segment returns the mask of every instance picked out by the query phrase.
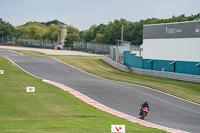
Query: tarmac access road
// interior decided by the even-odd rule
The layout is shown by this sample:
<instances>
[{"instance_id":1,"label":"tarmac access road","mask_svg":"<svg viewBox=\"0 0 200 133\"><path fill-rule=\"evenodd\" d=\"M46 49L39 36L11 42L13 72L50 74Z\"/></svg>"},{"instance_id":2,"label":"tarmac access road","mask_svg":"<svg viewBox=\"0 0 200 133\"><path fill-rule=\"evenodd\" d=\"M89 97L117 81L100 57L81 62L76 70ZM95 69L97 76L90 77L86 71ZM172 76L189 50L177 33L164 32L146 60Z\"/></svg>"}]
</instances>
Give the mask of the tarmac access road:
<instances>
[{"instance_id":1,"label":"tarmac access road","mask_svg":"<svg viewBox=\"0 0 200 133\"><path fill-rule=\"evenodd\" d=\"M200 105L189 102L157 91L152 89L127 83L114 81L100 78L86 73L76 69L53 58L45 57L40 57L26 56L8 51L0 50L0 55L3 55L7 57L15 63L30 73L41 78L57 82L65 85L74 89L104 105L124 113L138 118L138 112L142 103L148 100L150 105L150 110L148 115L145 119L146 121L154 123L160 125L172 128L186 131L191 132L200 132Z\"/></svg>"},{"instance_id":2,"label":"tarmac access road","mask_svg":"<svg viewBox=\"0 0 200 133\"><path fill-rule=\"evenodd\" d=\"M1 46L0 44L0 48L3 49L19 50L32 51L40 52L48 55L73 55L88 56L102 56L98 54L89 53L80 51L76 51L72 50L73 51L69 50L60 50L46 49L29 47L15 46Z\"/></svg>"}]
</instances>

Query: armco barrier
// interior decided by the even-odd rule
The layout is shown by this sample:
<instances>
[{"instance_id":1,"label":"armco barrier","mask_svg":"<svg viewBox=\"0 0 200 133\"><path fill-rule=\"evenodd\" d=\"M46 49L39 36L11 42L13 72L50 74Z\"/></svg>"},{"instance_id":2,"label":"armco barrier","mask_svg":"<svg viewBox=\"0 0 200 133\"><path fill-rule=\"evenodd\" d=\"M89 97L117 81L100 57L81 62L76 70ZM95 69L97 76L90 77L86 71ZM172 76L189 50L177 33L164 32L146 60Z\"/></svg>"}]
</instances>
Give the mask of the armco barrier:
<instances>
[{"instance_id":1,"label":"armco barrier","mask_svg":"<svg viewBox=\"0 0 200 133\"><path fill-rule=\"evenodd\" d=\"M150 76L157 77L172 79L178 80L191 82L200 83L200 76L195 75L183 74L179 73L167 72L157 71L153 70L149 70L134 68L131 67L131 73L137 74L140 75Z\"/></svg>"},{"instance_id":2,"label":"armco barrier","mask_svg":"<svg viewBox=\"0 0 200 133\"><path fill-rule=\"evenodd\" d=\"M192 82L196 83L200 83L200 76L196 75L185 74L179 73L157 71L153 70L141 69L131 67L129 71L128 67L127 66L117 63L109 58L103 55L102 58L102 60L109 64L117 69L121 70L122 71L128 72L131 71L130 72L135 74L149 76L165 78L178 80Z\"/></svg>"},{"instance_id":3,"label":"armco barrier","mask_svg":"<svg viewBox=\"0 0 200 133\"><path fill-rule=\"evenodd\" d=\"M103 55L102 58L103 61L109 64L115 68L122 71L127 72L128 72L128 70L127 66L117 63L111 59Z\"/></svg>"}]
</instances>

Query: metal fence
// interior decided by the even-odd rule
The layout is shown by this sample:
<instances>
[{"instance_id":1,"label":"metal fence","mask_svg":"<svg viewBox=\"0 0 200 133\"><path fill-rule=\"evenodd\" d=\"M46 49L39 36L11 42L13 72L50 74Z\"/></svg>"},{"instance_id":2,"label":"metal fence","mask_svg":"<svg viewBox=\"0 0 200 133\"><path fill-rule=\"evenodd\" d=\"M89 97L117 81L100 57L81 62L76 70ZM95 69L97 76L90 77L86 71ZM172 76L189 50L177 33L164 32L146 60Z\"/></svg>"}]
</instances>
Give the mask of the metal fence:
<instances>
[{"instance_id":1,"label":"metal fence","mask_svg":"<svg viewBox=\"0 0 200 133\"><path fill-rule=\"evenodd\" d=\"M32 47L48 48L54 48L54 45L55 47L57 43L56 41L46 40L41 40L25 39L17 38L11 37L13 38L5 37L1 36L0 39L0 44L4 44L5 45L7 44L18 45Z\"/></svg>"},{"instance_id":2,"label":"metal fence","mask_svg":"<svg viewBox=\"0 0 200 133\"><path fill-rule=\"evenodd\" d=\"M110 54L109 58L118 63L123 64L124 64L124 59L123 52L126 51L130 51L131 49L131 47L123 46L110 46Z\"/></svg>"},{"instance_id":3,"label":"metal fence","mask_svg":"<svg viewBox=\"0 0 200 133\"><path fill-rule=\"evenodd\" d=\"M128 46L110 46L110 54L109 58L118 63L123 64L124 64L124 54L123 56L124 51L140 51L141 53L142 49L143 48L139 48L141 47L137 45L130 45Z\"/></svg>"},{"instance_id":4,"label":"metal fence","mask_svg":"<svg viewBox=\"0 0 200 133\"><path fill-rule=\"evenodd\" d=\"M129 68L126 66L115 62L108 57L104 56L102 56L102 60L109 64L117 69L118 69L125 72L130 72L134 74L149 76L165 78L178 80L183 81L193 82L196 83L200 83L200 76L196 75L184 74L180 73L166 72L151 70L142 69L134 68Z\"/></svg>"},{"instance_id":5,"label":"metal fence","mask_svg":"<svg viewBox=\"0 0 200 133\"><path fill-rule=\"evenodd\" d=\"M104 54L109 55L107 54L111 55L108 57L112 59L112 60L117 62L123 64L123 51L132 50L139 51L143 50L139 47L141 46L134 45L126 46L119 46L107 44L102 44L81 42L74 42L73 50L74 48L74 50L78 50L92 53L100 54Z\"/></svg>"},{"instance_id":6,"label":"metal fence","mask_svg":"<svg viewBox=\"0 0 200 133\"><path fill-rule=\"evenodd\" d=\"M110 54L110 46L112 45L106 44L102 44L90 43L86 42L88 43L82 42L74 42L74 44L73 49L76 50L84 51L86 52L100 54Z\"/></svg>"}]
</instances>

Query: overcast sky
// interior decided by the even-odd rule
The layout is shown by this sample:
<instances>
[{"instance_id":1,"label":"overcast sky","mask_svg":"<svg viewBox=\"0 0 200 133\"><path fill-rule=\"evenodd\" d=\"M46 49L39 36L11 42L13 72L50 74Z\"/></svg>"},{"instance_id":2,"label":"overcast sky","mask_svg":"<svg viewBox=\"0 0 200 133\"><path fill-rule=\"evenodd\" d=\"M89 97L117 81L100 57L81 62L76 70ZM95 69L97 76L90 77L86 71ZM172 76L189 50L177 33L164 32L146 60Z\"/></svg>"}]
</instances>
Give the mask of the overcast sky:
<instances>
[{"instance_id":1,"label":"overcast sky","mask_svg":"<svg viewBox=\"0 0 200 133\"><path fill-rule=\"evenodd\" d=\"M24 24L29 21L47 22L56 19L69 25L73 25L80 30L84 30L89 29L90 26L94 24L98 25L102 23L106 24L110 21L114 21L115 19L119 19L123 18L129 21L135 22L140 20L154 17L155 18L170 18L174 15L177 16L183 14L187 16L192 15L190 14L196 15L194 14L200 13L200 0L0 0L0 17L5 21L9 22L15 26Z\"/></svg>"}]
</instances>

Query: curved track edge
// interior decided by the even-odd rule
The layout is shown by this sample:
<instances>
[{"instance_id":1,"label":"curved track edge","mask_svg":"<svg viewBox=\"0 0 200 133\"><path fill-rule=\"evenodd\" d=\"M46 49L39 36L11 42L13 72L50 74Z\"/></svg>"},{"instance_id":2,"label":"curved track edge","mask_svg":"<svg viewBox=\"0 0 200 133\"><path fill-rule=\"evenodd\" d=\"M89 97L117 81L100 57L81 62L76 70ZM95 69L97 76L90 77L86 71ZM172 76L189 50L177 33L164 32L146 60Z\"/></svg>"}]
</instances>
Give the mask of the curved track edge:
<instances>
[{"instance_id":1,"label":"curved track edge","mask_svg":"<svg viewBox=\"0 0 200 133\"><path fill-rule=\"evenodd\" d=\"M174 133L187 133L187 132L171 128L170 128L155 124L142 120L139 119L129 115L123 113L108 107L94 100L79 92L73 89L62 84L58 83L48 80L42 80L45 82L53 85L62 89L63 90L68 92L73 95L79 99L92 106L98 109L108 113L114 115L118 117L123 118L131 122L137 123L144 126L148 127L155 128L169 132Z\"/></svg>"},{"instance_id":2,"label":"curved track edge","mask_svg":"<svg viewBox=\"0 0 200 133\"><path fill-rule=\"evenodd\" d=\"M134 123L137 123L144 126L158 129L173 133L190 133L185 131L184 131L167 127L155 124L142 120L141 120L137 118L126 114L113 109L106 106L94 100L79 92L73 89L62 84L58 83L48 80L44 79L32 74L21 67L14 62L6 56L3 56L6 58L12 63L22 70L30 75L31 75L35 77L44 80L42 81L53 85L63 90L68 92L81 100L94 107L98 109L108 113L127 120ZM62 61L59 60L61 63ZM59 59L55 59L57 60ZM68 63L67 65L69 65ZM73 68L75 68L74 66Z\"/></svg>"}]
</instances>

